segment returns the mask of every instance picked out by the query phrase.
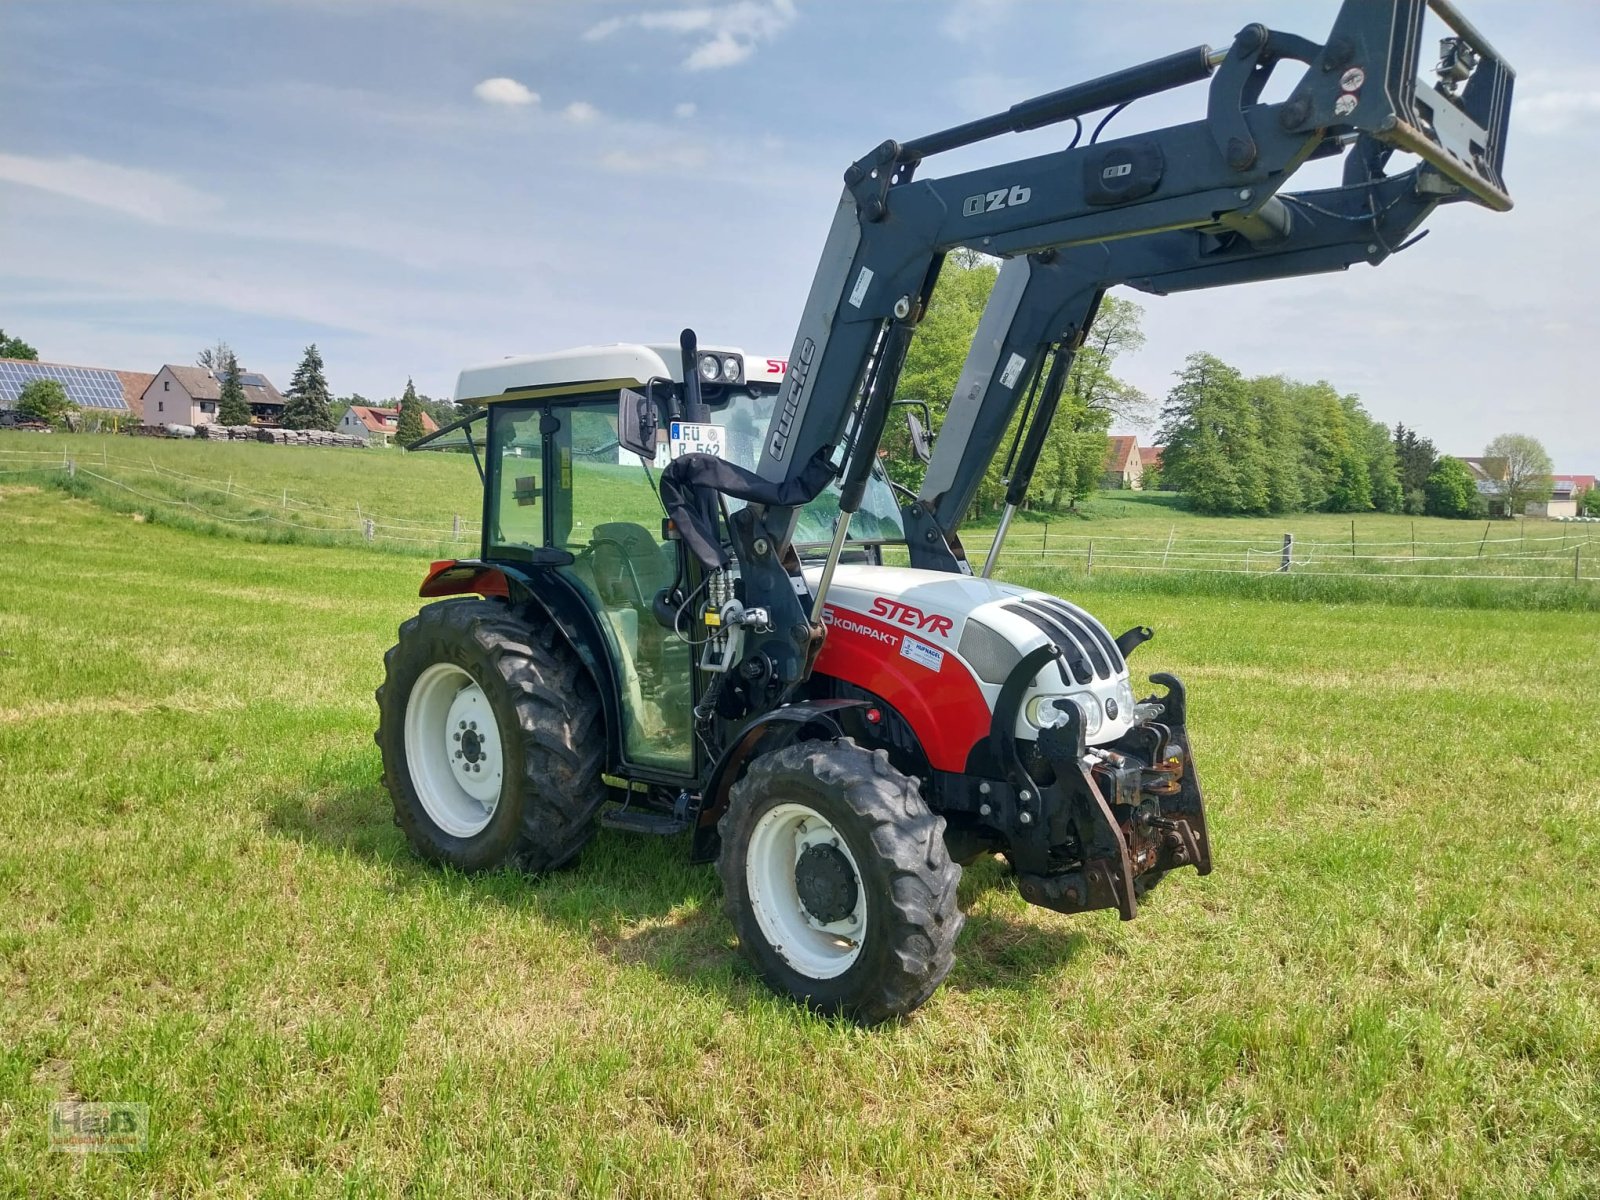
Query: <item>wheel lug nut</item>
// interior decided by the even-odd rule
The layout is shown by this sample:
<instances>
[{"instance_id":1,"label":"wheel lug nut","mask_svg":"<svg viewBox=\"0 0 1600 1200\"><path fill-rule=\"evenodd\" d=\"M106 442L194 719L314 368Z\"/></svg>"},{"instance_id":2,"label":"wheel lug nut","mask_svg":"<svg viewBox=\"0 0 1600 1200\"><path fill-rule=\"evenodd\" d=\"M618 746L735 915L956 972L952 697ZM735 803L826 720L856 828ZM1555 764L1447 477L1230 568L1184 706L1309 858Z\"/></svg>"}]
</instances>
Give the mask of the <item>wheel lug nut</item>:
<instances>
[{"instance_id":1,"label":"wheel lug nut","mask_svg":"<svg viewBox=\"0 0 1600 1200\"><path fill-rule=\"evenodd\" d=\"M467 723L464 721L460 721L458 724L458 728L461 730L465 730L467 727Z\"/></svg>"}]
</instances>

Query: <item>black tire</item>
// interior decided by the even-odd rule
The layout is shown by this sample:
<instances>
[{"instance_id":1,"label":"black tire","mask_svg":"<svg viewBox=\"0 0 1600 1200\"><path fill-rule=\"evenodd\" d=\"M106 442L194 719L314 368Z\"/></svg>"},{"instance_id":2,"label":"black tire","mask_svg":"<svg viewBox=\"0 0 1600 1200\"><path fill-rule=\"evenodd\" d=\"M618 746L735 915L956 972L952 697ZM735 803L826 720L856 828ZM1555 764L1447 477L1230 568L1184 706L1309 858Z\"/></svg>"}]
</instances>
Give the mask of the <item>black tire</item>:
<instances>
[{"instance_id":1,"label":"black tire","mask_svg":"<svg viewBox=\"0 0 1600 1200\"><path fill-rule=\"evenodd\" d=\"M847 739L837 742L807 741L760 756L732 790L728 812L720 820L721 851L717 867L725 888L725 910L737 933L742 951L768 985L822 1013L843 1015L866 1026L909 1014L928 999L949 973L964 918L956 904L961 868L951 861L944 839L945 820L929 811L914 779L896 770L883 750L869 751ZM866 899L864 930L854 962L834 978L819 978L797 969L766 937L752 905L748 877L749 845L762 816L784 802L799 803L821 815L845 841L859 873L857 884Z\"/></svg>"},{"instance_id":2,"label":"black tire","mask_svg":"<svg viewBox=\"0 0 1600 1200\"><path fill-rule=\"evenodd\" d=\"M422 856L469 872L508 866L534 872L552 870L572 860L595 833L595 814L608 795L600 776L605 739L598 695L589 676L551 626L527 624L502 602L455 598L427 606L400 627L398 643L385 654L386 678L375 694L380 720L375 739L382 752L385 784L394 803L395 821ZM444 662L463 669L481 688L493 712L503 752L503 773L499 801L486 827L470 837L453 836L430 817L411 776L406 749L406 710L414 685L425 669Z\"/></svg>"}]
</instances>

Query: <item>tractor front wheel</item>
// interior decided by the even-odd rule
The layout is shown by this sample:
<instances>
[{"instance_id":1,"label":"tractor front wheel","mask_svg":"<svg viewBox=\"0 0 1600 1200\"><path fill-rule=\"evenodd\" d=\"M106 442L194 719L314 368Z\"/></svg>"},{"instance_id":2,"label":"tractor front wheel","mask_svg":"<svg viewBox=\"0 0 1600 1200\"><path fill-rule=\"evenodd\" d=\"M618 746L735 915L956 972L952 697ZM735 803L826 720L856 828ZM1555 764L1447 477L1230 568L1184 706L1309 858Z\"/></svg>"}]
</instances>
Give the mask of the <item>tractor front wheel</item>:
<instances>
[{"instance_id":1,"label":"tractor front wheel","mask_svg":"<svg viewBox=\"0 0 1600 1200\"><path fill-rule=\"evenodd\" d=\"M808 741L758 757L734 789L719 827L722 849L717 867L725 888L725 910L735 926L743 952L770 986L824 1013L837 1013L867 1025L908 1014L929 998L952 968L956 938L964 921L955 900L961 869L951 860L944 841L944 821L928 809L914 780L895 769L883 751L869 751L846 739L838 742Z\"/></svg>"},{"instance_id":2,"label":"tractor front wheel","mask_svg":"<svg viewBox=\"0 0 1600 1200\"><path fill-rule=\"evenodd\" d=\"M594 816L607 794L600 775L604 742L598 696L589 677L551 627L529 625L499 601L449 600L427 606L400 627L399 641L385 656L386 677L376 694L380 715L376 740L382 752L385 783L393 801L396 821L417 851L427 858L470 871L512 866L532 871L552 870L573 858L594 833Z\"/></svg>"}]
</instances>

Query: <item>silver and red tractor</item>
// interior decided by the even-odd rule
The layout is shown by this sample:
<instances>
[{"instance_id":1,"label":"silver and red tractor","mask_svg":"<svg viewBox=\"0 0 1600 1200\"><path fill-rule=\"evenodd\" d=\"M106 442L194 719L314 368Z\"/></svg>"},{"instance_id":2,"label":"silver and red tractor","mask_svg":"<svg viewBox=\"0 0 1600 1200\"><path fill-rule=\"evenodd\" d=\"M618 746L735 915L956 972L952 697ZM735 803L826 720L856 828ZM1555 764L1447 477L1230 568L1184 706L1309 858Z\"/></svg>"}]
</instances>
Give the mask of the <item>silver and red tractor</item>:
<instances>
[{"instance_id":1,"label":"silver and red tractor","mask_svg":"<svg viewBox=\"0 0 1600 1200\"><path fill-rule=\"evenodd\" d=\"M438 600L402 626L378 695L385 778L401 826L421 854L463 869L549 870L571 861L599 826L689 838L694 861L716 861L742 950L769 985L816 1008L869 1023L909 1013L950 971L963 918L956 902L960 865L988 852L1004 855L1028 901L1067 913L1109 908L1132 920L1149 889L1175 867L1212 868L1183 685L1157 672L1150 695L1132 681L1127 660L1152 633L1138 626L1117 636L1072 602L992 578L1011 516L1026 493L1073 360L1107 288L1123 284L1156 294L1375 264L1407 245L1438 205L1463 200L1509 208L1500 172L1513 74L1482 37L1444 0L1347 0L1325 44L1251 25L1223 52L1197 47L908 143L887 142L852 166L794 345L786 358L755 357L684 334L676 344L615 344L503 360L462 372L455 397L473 413L423 444L472 454L485 485L479 557L435 563L420 592ZM877 458L907 348L947 253L962 247L996 255L1004 264L930 453L912 421L926 470L920 491L896 495ZM1207 118L936 180L913 179L924 157L1011 131L1066 121L1209 77ZM958 533L986 469L1010 438L1007 503L985 563L970 563ZM1282 185L1307 159L1343 156L1339 186L1291 194ZM1449 24L1434 85L1416 78L1426 8ZM1267 76L1286 59L1307 68L1286 101L1260 103Z\"/></svg>"}]
</instances>

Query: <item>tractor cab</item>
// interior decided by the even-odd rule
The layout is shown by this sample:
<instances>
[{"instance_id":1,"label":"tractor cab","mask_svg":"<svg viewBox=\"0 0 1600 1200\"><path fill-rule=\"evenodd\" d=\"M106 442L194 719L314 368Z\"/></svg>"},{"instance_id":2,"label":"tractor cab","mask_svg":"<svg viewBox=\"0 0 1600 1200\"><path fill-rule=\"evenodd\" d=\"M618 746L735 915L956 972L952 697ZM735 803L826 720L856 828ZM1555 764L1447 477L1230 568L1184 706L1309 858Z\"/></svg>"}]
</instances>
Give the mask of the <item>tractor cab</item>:
<instances>
[{"instance_id":1,"label":"tractor cab","mask_svg":"<svg viewBox=\"0 0 1600 1200\"><path fill-rule=\"evenodd\" d=\"M483 473L482 562L547 567L540 577L560 579L589 614L607 643L617 682L618 758L632 778L676 785L694 778L709 764L697 760L692 727L697 696L693 664L705 631L685 584L689 576L682 545L665 519L658 489L658 472L682 453L710 453L750 470L757 464L788 363L723 347L704 348L699 355L699 392L709 420L684 421L682 360L677 345L618 344L512 358L462 371L456 401L483 405L481 411L419 444L416 448L472 451ZM877 470L850 530L846 561L879 564L885 545L905 543L901 514L886 478ZM652 459L627 448L619 434L619 399L624 389L648 393L662 415ZM800 557L821 559L834 533L840 494L834 485L802 509L794 541Z\"/></svg>"}]
</instances>

